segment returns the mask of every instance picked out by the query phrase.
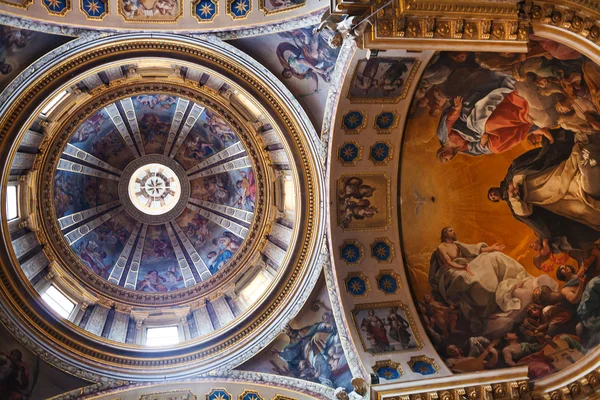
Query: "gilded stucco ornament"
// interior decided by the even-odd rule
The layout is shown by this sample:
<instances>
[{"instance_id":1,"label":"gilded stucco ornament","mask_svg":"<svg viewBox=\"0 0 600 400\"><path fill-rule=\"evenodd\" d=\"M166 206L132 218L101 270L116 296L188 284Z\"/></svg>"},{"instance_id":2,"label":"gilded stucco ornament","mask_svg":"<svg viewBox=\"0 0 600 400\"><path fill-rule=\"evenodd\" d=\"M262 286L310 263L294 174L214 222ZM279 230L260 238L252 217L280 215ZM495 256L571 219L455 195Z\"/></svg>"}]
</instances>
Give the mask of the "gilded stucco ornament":
<instances>
[{"instance_id":1,"label":"gilded stucco ornament","mask_svg":"<svg viewBox=\"0 0 600 400\"><path fill-rule=\"evenodd\" d=\"M301 197L297 209L304 219L299 236L289 257L290 268L280 272L286 283L270 294L270 301L256 314L248 316L231 337L223 331L212 335L208 347L198 343L181 346L164 357L164 351L153 352L157 358L139 354L140 348L110 343L101 338L95 339L81 329L66 323L57 325L45 310L31 306L36 296L28 282L16 283L24 277L9 265L17 260L5 248L1 253L3 294L20 299L18 313L9 302L2 302L3 315L8 319L5 324L16 335L23 330L40 333L43 337L43 351L50 357L71 364L77 363L79 369L86 372L95 371L153 379L177 371L178 376L189 376L221 368L229 371L249 358L279 333L278 327L286 324L302 305L303 299L310 294L320 271L319 254L324 240L322 216L319 206L323 183L321 164L318 158L318 138L307 118L285 88L280 87L278 92L271 90L277 86L275 78L261 70L260 79L253 71L259 70L259 65L236 50L214 38L209 41L163 35L137 35L104 37L96 42L77 41L62 49L67 54L60 57L46 58L37 70L25 75L12 87L3 94L8 97L1 110L0 150L12 158L11 142L42 106L39 102L47 96L46 90L52 90L78 74L91 73L88 64L121 61L123 53L142 56L152 49L157 57L164 55L194 59L196 64L215 69L260 100L261 107L268 107L268 113L263 113L277 129L285 129L287 139L286 144L298 156L299 164L290 166L299 177L298 184L306 195ZM109 85L93 95L87 111L72 113L73 119L81 118L103 104L99 97L106 96L115 100L130 96L134 87L145 83L134 83L116 87ZM178 95L187 93L200 102L201 90L171 81L150 83L150 90L177 86ZM59 145L52 140L41 156L55 159L61 150ZM99 303L109 305L121 302L111 296L104 296ZM218 98L212 106L225 108ZM39 162L39 172L47 167L47 163ZM32 343L42 339L32 336ZM211 100L206 92L205 103ZM39 79L38 74L44 74L45 79ZM259 336L253 336L260 331L264 332ZM52 198L49 192L44 198ZM6 220L2 229L7 229Z\"/></svg>"}]
</instances>

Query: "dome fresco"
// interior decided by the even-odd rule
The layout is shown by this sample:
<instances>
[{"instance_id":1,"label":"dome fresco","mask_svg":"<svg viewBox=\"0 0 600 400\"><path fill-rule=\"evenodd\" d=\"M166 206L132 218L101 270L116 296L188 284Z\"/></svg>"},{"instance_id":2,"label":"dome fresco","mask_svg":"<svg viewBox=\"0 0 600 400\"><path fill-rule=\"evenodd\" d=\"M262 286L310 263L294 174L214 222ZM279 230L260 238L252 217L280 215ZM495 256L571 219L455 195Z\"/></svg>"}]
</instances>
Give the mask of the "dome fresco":
<instances>
[{"instance_id":1,"label":"dome fresco","mask_svg":"<svg viewBox=\"0 0 600 400\"><path fill-rule=\"evenodd\" d=\"M54 179L54 205L57 217L64 219L76 213L86 213L97 207L103 207L102 211L93 212L94 217L102 221L100 225L75 241L68 242L71 249L85 266L101 277L126 288L147 292L162 292L178 290L187 286L178 261L182 256L190 260L192 256L184 247L180 254L176 254L172 241L180 241L183 234L200 257L200 268L190 270L196 282L205 279L204 272L214 275L236 254L244 239L244 235L233 232L210 220L211 204L216 204L244 211L245 220L241 221L246 230L252 222L256 199L256 184L252 167L225 170L219 173L203 173L208 167L219 168L220 160L201 164L216 154L238 143L239 139L231 126L215 112L187 100L166 94L148 93L124 99L106 106L91 115L75 130L67 144L81 151L63 153L62 160L75 162L86 153L90 155L87 172L74 173L60 163ZM117 193L116 182L127 178L121 174L132 161L153 154L171 154L173 160L185 170L191 187L190 204L167 222L141 229L136 224L137 214L131 214L119 206L122 200ZM169 167L156 164L159 169L132 175L131 181L141 182L143 187L148 179L160 179L160 171ZM157 208L175 205L167 203L180 198L164 194L156 202ZM146 202L145 194L137 191L131 199L139 212L145 213L144 204L138 206L135 196ZM127 262L124 270L114 271L120 256ZM62 230L65 237L77 229L77 225L69 225ZM142 248L141 254L135 254L127 243L135 243ZM169 137L178 134L185 139L177 143L168 142ZM131 130L134 141L126 142L122 133ZM242 146L236 157L243 157L245 152ZM145 189L138 184L132 191ZM142 143L133 143L137 138Z\"/></svg>"},{"instance_id":2,"label":"dome fresco","mask_svg":"<svg viewBox=\"0 0 600 400\"><path fill-rule=\"evenodd\" d=\"M592 351L600 342L598 331L598 301L600 253L595 242L600 238L597 161L599 156L596 135L600 113L597 90L600 79L600 67L573 49L550 40L531 36L528 54L453 52L441 52L433 57L419 82L405 130L400 173L402 204L401 210L403 249L412 290L422 321L430 339L452 372L459 373L527 365L530 379L540 379L567 368Z\"/></svg>"}]
</instances>

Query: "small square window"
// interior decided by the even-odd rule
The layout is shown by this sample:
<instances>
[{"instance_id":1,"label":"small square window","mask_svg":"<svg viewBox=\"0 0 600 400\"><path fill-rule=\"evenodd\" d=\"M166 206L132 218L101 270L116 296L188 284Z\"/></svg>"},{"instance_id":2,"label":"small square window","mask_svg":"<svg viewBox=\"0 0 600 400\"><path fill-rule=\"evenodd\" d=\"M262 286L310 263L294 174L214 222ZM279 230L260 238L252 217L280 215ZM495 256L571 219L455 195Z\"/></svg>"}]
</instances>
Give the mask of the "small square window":
<instances>
[{"instance_id":1,"label":"small square window","mask_svg":"<svg viewBox=\"0 0 600 400\"><path fill-rule=\"evenodd\" d=\"M180 340L179 339L179 334L177 326L171 326L167 327L148 328L146 332L146 346L162 346L178 344Z\"/></svg>"},{"instance_id":2,"label":"small square window","mask_svg":"<svg viewBox=\"0 0 600 400\"><path fill-rule=\"evenodd\" d=\"M15 185L11 185L7 187L7 207L6 205L7 220L10 221L15 219L19 217L18 208L18 187Z\"/></svg>"},{"instance_id":3,"label":"small square window","mask_svg":"<svg viewBox=\"0 0 600 400\"><path fill-rule=\"evenodd\" d=\"M49 306L63 318L67 319L75 307L75 303L69 299L52 284L44 293L41 297Z\"/></svg>"}]
</instances>

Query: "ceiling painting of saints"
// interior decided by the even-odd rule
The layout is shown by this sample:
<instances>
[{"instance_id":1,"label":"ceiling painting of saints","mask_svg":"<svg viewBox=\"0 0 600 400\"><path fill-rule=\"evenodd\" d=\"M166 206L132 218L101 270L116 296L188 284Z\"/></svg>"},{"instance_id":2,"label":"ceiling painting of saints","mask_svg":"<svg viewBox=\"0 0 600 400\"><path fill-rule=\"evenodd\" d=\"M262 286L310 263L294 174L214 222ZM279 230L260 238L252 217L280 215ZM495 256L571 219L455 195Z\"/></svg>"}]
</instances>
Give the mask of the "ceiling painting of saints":
<instances>
[{"instance_id":1,"label":"ceiling painting of saints","mask_svg":"<svg viewBox=\"0 0 600 400\"><path fill-rule=\"evenodd\" d=\"M407 271L422 320L432 341L450 369L457 373L524 365L528 365L531 379L542 378L569 366L600 344L598 298L600 286L600 253L597 242L600 238L600 149L597 136L600 120L600 67L579 53L561 44L532 35L527 54L447 52L436 54L423 73L415 95L405 133L401 166L402 232Z\"/></svg>"}]
</instances>

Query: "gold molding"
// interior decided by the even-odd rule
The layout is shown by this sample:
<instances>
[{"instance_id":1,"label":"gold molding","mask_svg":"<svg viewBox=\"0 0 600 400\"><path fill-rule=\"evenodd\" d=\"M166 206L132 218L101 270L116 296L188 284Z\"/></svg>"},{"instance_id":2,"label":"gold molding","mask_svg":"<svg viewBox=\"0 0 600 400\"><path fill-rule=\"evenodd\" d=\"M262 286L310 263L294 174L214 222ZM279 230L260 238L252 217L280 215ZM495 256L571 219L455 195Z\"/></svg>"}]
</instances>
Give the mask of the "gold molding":
<instances>
[{"instance_id":1,"label":"gold molding","mask_svg":"<svg viewBox=\"0 0 600 400\"><path fill-rule=\"evenodd\" d=\"M271 197L268 183L265 155L249 130L241 119L233 114L224 102L202 88L197 88L190 82L184 84L156 81L142 83L125 82L115 87L100 87L97 95L70 112L70 117L58 124L54 125L44 138L48 141L45 152L37 155L34 165L39 166L40 172L37 183L39 199L50 199L37 204L38 223L41 228L36 232L39 242L48 244L43 250L50 261L56 260L60 266L79 278L89 291L100 297L104 297L130 305L142 307L152 305L170 306L198 300L199 297L211 294L240 270L255 252L263 251L266 241L262 240L266 233L268 216L265 207ZM75 131L88 117L109 104L138 94L155 92L168 94L189 99L214 111L230 124L244 145L252 164L257 184L257 200L249 235L245 239L240 249L226 266L209 279L192 286L172 292L156 293L139 292L127 289L109 282L96 274L82 263L65 241L56 217L54 202L54 175L64 147Z\"/></svg>"},{"instance_id":2,"label":"gold molding","mask_svg":"<svg viewBox=\"0 0 600 400\"><path fill-rule=\"evenodd\" d=\"M5 0L0 0L0 4L4 4L13 7L26 10L34 3L34 0L25 0L20 3L16 3Z\"/></svg>"},{"instance_id":3,"label":"gold molding","mask_svg":"<svg viewBox=\"0 0 600 400\"><path fill-rule=\"evenodd\" d=\"M117 0L117 12L122 18L126 23L156 24L162 24L177 23L182 16L183 18L184 8L184 0L174 0L177 2L178 12L175 16L170 17L170 19L156 19L152 17L142 18L137 19L128 17L123 11L124 4L123 0Z\"/></svg>"},{"instance_id":4,"label":"gold molding","mask_svg":"<svg viewBox=\"0 0 600 400\"><path fill-rule=\"evenodd\" d=\"M157 58L181 59L186 63L196 63L223 75L252 96L274 126L287 133L285 145L296 155L298 162L291 165L292 173L299 177L298 190L303 194L298 205L298 214L303 216L303 223L298 226L298 237L286 262L287 267L281 270L281 283L269 295L269 301L261 303L237 327L234 333L219 332L203 343L183 346L151 356L141 352L139 346L106 344L62 323L58 324L50 315L36 304L38 297L31 285L15 267L15 252L6 246L0 249L0 297L8 313L20 328L11 323L11 332L20 335L23 329L34 333L36 340L29 343L33 346L41 343L48 349L45 358L76 360L91 369L101 368L107 373L124 370L130 375L156 374L163 368L168 368L170 372L196 370L206 359L213 359L252 338L298 294L300 282L307 276L320 238L316 233L321 217L318 167L303 132L299 121L293 117L293 111L279 96L242 63L223 55L220 51L205 47L200 43L184 43L172 38L119 39L99 44L55 63L43 77L37 79L17 93L0 120L0 151L7 155L6 164L11 165L17 151L13 142L34 119L49 93L52 93L74 77L89 71L91 64L98 65L121 61L125 58L147 57L149 51ZM4 218L2 224L3 234L8 237L8 222ZM5 171L3 184L5 188L9 173Z\"/></svg>"},{"instance_id":5,"label":"gold molding","mask_svg":"<svg viewBox=\"0 0 600 400\"><path fill-rule=\"evenodd\" d=\"M364 351L374 356L379 356L389 354L396 354L404 352L408 352L421 350L423 348L424 344L416 327L415 321L407 305L401 301L392 301L390 302L364 303L355 305L353 309L350 311L355 328L361 344ZM383 352L372 353L367 347L362 337L356 315L359 311L375 309L389 309L391 308L397 308L402 310L406 316L407 321L412 332L416 346L415 348L404 349L383 351Z\"/></svg>"}]
</instances>

